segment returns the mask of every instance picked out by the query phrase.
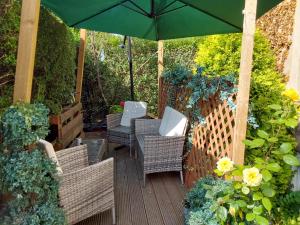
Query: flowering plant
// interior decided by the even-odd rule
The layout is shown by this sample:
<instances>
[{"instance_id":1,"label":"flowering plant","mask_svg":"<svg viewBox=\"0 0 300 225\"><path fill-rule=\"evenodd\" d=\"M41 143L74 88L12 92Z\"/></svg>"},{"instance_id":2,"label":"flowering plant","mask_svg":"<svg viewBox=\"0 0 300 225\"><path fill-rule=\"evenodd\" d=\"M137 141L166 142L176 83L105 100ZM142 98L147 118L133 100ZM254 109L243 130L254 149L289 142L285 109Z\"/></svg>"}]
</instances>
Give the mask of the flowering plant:
<instances>
[{"instance_id":1,"label":"flowering plant","mask_svg":"<svg viewBox=\"0 0 300 225\"><path fill-rule=\"evenodd\" d=\"M250 166L236 165L227 157L222 157L217 163L217 168L214 172L219 176L232 183L232 188L230 189L220 197L213 199L213 193L206 195L207 198L212 198L216 203L214 207L210 207L212 211L214 211L221 224L225 223L234 224L242 224L246 221L251 224L269 225L274 218L273 212L272 211L275 206L272 204L273 200L276 195L276 190L273 188L274 178L278 172L282 169L278 163L274 162L269 162L260 158L256 158L254 165ZM291 147L286 143L282 145L282 151L286 152ZM299 166L299 162L293 162Z\"/></svg>"},{"instance_id":2,"label":"flowering plant","mask_svg":"<svg viewBox=\"0 0 300 225\"><path fill-rule=\"evenodd\" d=\"M224 176L226 180L232 181L232 189L221 198L217 199L218 204L216 207L216 211L223 211L222 215L219 213L219 217L220 222L226 222L230 221L230 224L239 224L245 221L264 225L268 225L271 217L271 211L273 207L272 200L276 193L271 184L273 174L279 172L281 168L279 164L275 163L269 164L262 160L258 159L256 164L252 166L235 165L229 158L225 157L218 161L215 173L220 176Z\"/></svg>"}]
</instances>

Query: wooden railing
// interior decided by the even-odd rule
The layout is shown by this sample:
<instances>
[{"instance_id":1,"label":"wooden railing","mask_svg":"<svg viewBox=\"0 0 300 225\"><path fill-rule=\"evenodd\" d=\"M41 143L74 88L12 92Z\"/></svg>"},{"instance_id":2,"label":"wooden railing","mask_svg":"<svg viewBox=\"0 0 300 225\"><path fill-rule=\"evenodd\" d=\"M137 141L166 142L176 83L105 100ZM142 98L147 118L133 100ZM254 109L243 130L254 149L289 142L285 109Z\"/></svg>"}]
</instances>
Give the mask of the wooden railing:
<instances>
[{"instance_id":1,"label":"wooden railing","mask_svg":"<svg viewBox=\"0 0 300 225\"><path fill-rule=\"evenodd\" d=\"M192 187L195 181L196 181L200 178L213 173L213 171L219 158L225 156L232 157L232 143L234 128L234 113L230 107L228 107L227 103L216 100L217 99L213 97L206 101L199 101L198 105L201 113L204 117L206 122L205 125L196 124L193 130L188 131L193 133L192 146L189 150L187 146L184 155L185 184L188 188ZM187 115L191 122L191 116L186 109L186 106L189 98L190 92L186 87L176 87L175 95L174 97L175 101L174 108L179 111ZM161 78L161 85L159 111L159 115L162 116L168 101L168 92L170 85L164 83Z\"/></svg>"},{"instance_id":2,"label":"wooden railing","mask_svg":"<svg viewBox=\"0 0 300 225\"><path fill-rule=\"evenodd\" d=\"M82 111L82 103L78 103L72 107L65 110L65 111L58 115L52 116L50 118L50 123L51 125L55 125L55 129L57 129L57 138L55 142L55 149L58 150L65 148L71 144L76 137L79 137L83 135L83 116L81 111Z\"/></svg>"}]
</instances>

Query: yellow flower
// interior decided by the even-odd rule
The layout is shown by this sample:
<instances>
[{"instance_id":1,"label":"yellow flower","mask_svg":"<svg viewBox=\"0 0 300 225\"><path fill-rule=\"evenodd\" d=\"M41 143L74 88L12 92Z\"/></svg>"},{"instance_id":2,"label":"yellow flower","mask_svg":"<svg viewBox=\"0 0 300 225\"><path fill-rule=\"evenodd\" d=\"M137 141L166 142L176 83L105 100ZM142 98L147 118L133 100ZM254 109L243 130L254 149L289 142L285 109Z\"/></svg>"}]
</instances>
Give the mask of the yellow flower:
<instances>
[{"instance_id":1,"label":"yellow flower","mask_svg":"<svg viewBox=\"0 0 300 225\"><path fill-rule=\"evenodd\" d=\"M217 169L223 173L225 173L231 171L233 169L233 165L234 165L232 161L227 157L224 157L220 159L217 163Z\"/></svg>"},{"instance_id":2,"label":"yellow flower","mask_svg":"<svg viewBox=\"0 0 300 225\"><path fill-rule=\"evenodd\" d=\"M299 100L299 96L298 92L294 89L288 89L282 93L284 96L288 97L293 101L297 101Z\"/></svg>"},{"instance_id":3,"label":"yellow flower","mask_svg":"<svg viewBox=\"0 0 300 225\"><path fill-rule=\"evenodd\" d=\"M236 212L235 208L231 207L229 209L229 213L233 216L235 216Z\"/></svg>"},{"instance_id":4,"label":"yellow flower","mask_svg":"<svg viewBox=\"0 0 300 225\"><path fill-rule=\"evenodd\" d=\"M246 185L251 186L259 186L262 180L262 175L257 168L253 167L252 168L246 169L243 170L243 180Z\"/></svg>"}]
</instances>

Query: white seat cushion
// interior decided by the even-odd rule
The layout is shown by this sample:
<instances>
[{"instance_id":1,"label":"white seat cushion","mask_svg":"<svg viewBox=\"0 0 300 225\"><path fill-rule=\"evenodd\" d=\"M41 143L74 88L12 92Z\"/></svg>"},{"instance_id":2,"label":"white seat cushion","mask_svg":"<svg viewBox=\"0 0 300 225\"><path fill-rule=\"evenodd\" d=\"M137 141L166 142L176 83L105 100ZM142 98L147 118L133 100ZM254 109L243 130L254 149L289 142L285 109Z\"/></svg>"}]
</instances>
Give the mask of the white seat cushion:
<instances>
[{"instance_id":1,"label":"white seat cushion","mask_svg":"<svg viewBox=\"0 0 300 225\"><path fill-rule=\"evenodd\" d=\"M159 130L159 134L162 136L184 136L185 134L186 129L188 121L187 117L181 113L168 106L165 109L165 111L162 120Z\"/></svg>"},{"instance_id":2,"label":"white seat cushion","mask_svg":"<svg viewBox=\"0 0 300 225\"><path fill-rule=\"evenodd\" d=\"M60 166L54 149L52 144L51 143L44 140L40 139L38 142L39 147L43 149L51 160L56 164L56 167L58 175L62 175L63 173L63 172Z\"/></svg>"},{"instance_id":3,"label":"white seat cushion","mask_svg":"<svg viewBox=\"0 0 300 225\"><path fill-rule=\"evenodd\" d=\"M130 125L131 119L138 118L146 116L147 110L147 103L143 102L127 101L125 103L123 114L121 120L121 126L130 127Z\"/></svg>"}]
</instances>

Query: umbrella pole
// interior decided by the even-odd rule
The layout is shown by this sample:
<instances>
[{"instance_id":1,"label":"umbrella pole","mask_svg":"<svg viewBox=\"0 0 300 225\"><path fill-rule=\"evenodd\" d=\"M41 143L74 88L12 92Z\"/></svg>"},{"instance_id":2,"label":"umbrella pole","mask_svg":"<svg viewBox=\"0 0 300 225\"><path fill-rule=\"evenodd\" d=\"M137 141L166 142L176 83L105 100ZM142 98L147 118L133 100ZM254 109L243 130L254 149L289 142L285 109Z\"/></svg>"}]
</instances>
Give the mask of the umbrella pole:
<instances>
[{"instance_id":1,"label":"umbrella pole","mask_svg":"<svg viewBox=\"0 0 300 225\"><path fill-rule=\"evenodd\" d=\"M131 37L128 37L128 59L129 63L130 75L130 82L131 100L134 101L134 86L133 71L132 58L132 54L131 47L132 49L131 41Z\"/></svg>"}]
</instances>

